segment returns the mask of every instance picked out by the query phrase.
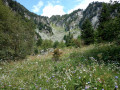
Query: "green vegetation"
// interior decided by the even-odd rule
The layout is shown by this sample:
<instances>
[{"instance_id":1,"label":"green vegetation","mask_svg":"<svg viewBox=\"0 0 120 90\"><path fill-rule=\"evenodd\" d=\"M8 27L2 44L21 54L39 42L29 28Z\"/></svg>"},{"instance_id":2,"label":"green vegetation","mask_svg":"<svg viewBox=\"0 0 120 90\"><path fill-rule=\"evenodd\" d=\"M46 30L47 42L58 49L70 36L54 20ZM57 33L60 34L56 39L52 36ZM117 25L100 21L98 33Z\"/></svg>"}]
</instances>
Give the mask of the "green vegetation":
<instances>
[{"instance_id":1,"label":"green vegetation","mask_svg":"<svg viewBox=\"0 0 120 90\"><path fill-rule=\"evenodd\" d=\"M89 45L89 44L94 42L94 28L93 30L91 22L87 19L86 20L83 24L82 26L81 37L84 41L85 44Z\"/></svg>"},{"instance_id":2,"label":"green vegetation","mask_svg":"<svg viewBox=\"0 0 120 90\"><path fill-rule=\"evenodd\" d=\"M70 47L70 46L78 48L79 47L81 47L82 42L80 37L78 35L78 38L76 39L73 38L73 33L72 35L69 31L69 34L64 36L64 38L62 38L66 41L65 42L66 47Z\"/></svg>"},{"instance_id":3,"label":"green vegetation","mask_svg":"<svg viewBox=\"0 0 120 90\"><path fill-rule=\"evenodd\" d=\"M35 33L34 28L35 27L33 23L29 20L25 18L23 20L22 17L20 15L16 14L13 13L7 6L3 5L2 1L0 0L0 60L9 60L25 58L27 54L28 55L29 55L33 52L34 38L35 35L33 34Z\"/></svg>"},{"instance_id":4,"label":"green vegetation","mask_svg":"<svg viewBox=\"0 0 120 90\"><path fill-rule=\"evenodd\" d=\"M19 13L13 13L7 6L3 5L1 0L0 1L0 90L119 90L120 86L120 28L120 10L118 7L120 4L116 2L112 4L103 4L102 12L100 13L99 24L98 29L94 30L91 23L90 24L90 19L86 19L82 26L81 36L76 39L73 38L73 33L70 32L64 36L64 40L60 42L56 41L54 42L50 40L43 40L39 34L35 33L34 26L33 22L29 20L22 16L23 12ZM58 31L59 32L63 33L65 29L60 27L56 27L54 24L50 24L53 28L59 30L57 31L52 30L59 35ZM46 24L39 22L39 29L47 28ZM14 3L10 3L14 10L21 10L16 7ZM52 16L53 22L55 19L59 20L61 16ZM68 17L68 15L63 15L64 19ZM76 11L70 14L72 17ZM75 17L72 19L76 19ZM50 28L47 30L51 30ZM30 55L33 54L34 56ZM70 22L67 23L70 24Z\"/></svg>"},{"instance_id":5,"label":"green vegetation","mask_svg":"<svg viewBox=\"0 0 120 90\"><path fill-rule=\"evenodd\" d=\"M66 46L64 42L63 41L59 42L57 49L58 48L65 48Z\"/></svg>"},{"instance_id":6,"label":"green vegetation","mask_svg":"<svg viewBox=\"0 0 120 90\"><path fill-rule=\"evenodd\" d=\"M53 48L57 48L59 44L59 42L57 41L55 41L53 47Z\"/></svg>"},{"instance_id":7,"label":"green vegetation","mask_svg":"<svg viewBox=\"0 0 120 90\"><path fill-rule=\"evenodd\" d=\"M114 3L116 4L112 5L103 4L103 6L101 14L99 21L100 23L97 30L98 30L98 41L101 42L99 41L103 42L104 41L111 42L117 39L119 34L120 34L120 24L119 26L120 22L120 17L116 15L116 17L112 18L111 15L111 13L113 13L117 14L114 12L116 9L117 13L120 13L120 9L119 11L118 6L117 4L119 3Z\"/></svg>"},{"instance_id":8,"label":"green vegetation","mask_svg":"<svg viewBox=\"0 0 120 90\"><path fill-rule=\"evenodd\" d=\"M40 54L41 50L43 50L45 52L48 50L46 49L53 48L53 41L49 40L43 40L40 38L39 38L36 43L35 47L34 48L34 54L37 55L35 54Z\"/></svg>"},{"instance_id":9,"label":"green vegetation","mask_svg":"<svg viewBox=\"0 0 120 90\"><path fill-rule=\"evenodd\" d=\"M102 9L102 2L93 2L89 4L87 8L83 11L83 15L82 20L81 18L79 25L81 29L83 23L84 23L87 18L91 21L93 17L97 15L98 13L99 15L100 9L101 7ZM97 23L93 26L96 27L97 25L96 26ZM99 9L98 10L98 8L99 8Z\"/></svg>"},{"instance_id":10,"label":"green vegetation","mask_svg":"<svg viewBox=\"0 0 120 90\"><path fill-rule=\"evenodd\" d=\"M101 63L97 62L97 59L93 58L95 57L90 57L82 56L82 54L78 53L76 53L80 51L82 53L87 54L87 52L91 52L91 48L95 49L97 47L93 45L92 45L78 49L73 48L73 50L71 49L62 49L63 53L61 56L61 60L57 62L52 60L52 56L50 53L46 56L47 55L35 56L30 56L27 60L15 62L11 62L9 63L5 62L1 62L2 67L1 65L0 70L1 68L0 75L1 76L0 79L1 83L0 88L3 90L9 89L7 90L16 89L27 89L31 90L33 89L50 90L54 90L52 89L59 90L65 90L63 89L70 90L68 89L75 90L80 90L85 89L92 90L96 89L100 90L104 89L105 90L113 90L116 88L117 90L120 86L120 71L119 67L116 62L112 63L109 63L105 64L102 60ZM98 53L100 49L104 50L104 44L100 46L99 45L98 49ZM70 54L70 51L74 53ZM110 48L110 45L106 45L105 46L109 46ZM95 51L96 53L97 51L97 50ZM115 54L111 55L114 56L114 55Z\"/></svg>"},{"instance_id":11,"label":"green vegetation","mask_svg":"<svg viewBox=\"0 0 120 90\"><path fill-rule=\"evenodd\" d=\"M86 21L81 25L83 26L79 26L82 28L81 37L83 40L85 44L86 45L94 43L92 42L97 43L112 42L116 41L117 42L119 43L120 27L120 15L119 17L120 11L118 7L120 6L120 3L116 2L115 2L111 4L109 4L103 3L103 5L99 18L99 24L97 30L93 30L92 26L89 20L90 19L86 19Z\"/></svg>"},{"instance_id":12,"label":"green vegetation","mask_svg":"<svg viewBox=\"0 0 120 90\"><path fill-rule=\"evenodd\" d=\"M54 48L52 49L60 48L61 48L61 49L66 47L65 43L62 41L60 42L56 41L54 42L50 40L43 40L40 38L39 38L36 43L35 47L34 48L34 54L36 55L41 53L41 51L48 52L48 50Z\"/></svg>"},{"instance_id":13,"label":"green vegetation","mask_svg":"<svg viewBox=\"0 0 120 90\"><path fill-rule=\"evenodd\" d=\"M56 48L53 53L53 60L58 61L60 60L60 56L62 53L63 52L59 52L61 51L57 48Z\"/></svg>"},{"instance_id":14,"label":"green vegetation","mask_svg":"<svg viewBox=\"0 0 120 90\"><path fill-rule=\"evenodd\" d=\"M28 10L22 5L15 0L1 0L6 3L6 1L7 1L10 8L14 11L18 13L23 19L28 18L28 19L33 21L34 25L35 24L38 29L39 27L39 30L44 29L48 31L48 32L52 34L52 30L50 26L47 21L48 17L40 16L36 15L38 14L33 13ZM45 22L44 23L39 21L40 20L43 19Z\"/></svg>"},{"instance_id":15,"label":"green vegetation","mask_svg":"<svg viewBox=\"0 0 120 90\"><path fill-rule=\"evenodd\" d=\"M73 29L71 30L78 28L79 28L78 22L77 24L75 21L78 21L79 22L78 18L79 20L79 17L78 12L82 12L84 10L81 9L77 9L79 10L76 10L69 14L61 15L63 16L58 15L54 15L50 18L50 22L55 24L55 26L59 25L60 28L60 26L65 28L65 31L70 31L71 28ZM75 26L71 26L73 27L70 26L74 24L73 23L75 24Z\"/></svg>"},{"instance_id":16,"label":"green vegetation","mask_svg":"<svg viewBox=\"0 0 120 90\"><path fill-rule=\"evenodd\" d=\"M64 36L64 38L66 46L72 46L73 42L72 44L73 35L69 32L69 34Z\"/></svg>"},{"instance_id":17,"label":"green vegetation","mask_svg":"<svg viewBox=\"0 0 120 90\"><path fill-rule=\"evenodd\" d=\"M104 61L107 65L108 61L109 63L113 63L117 62L115 63L119 62L120 64L120 54L119 50L120 52L120 47L118 45L114 44L107 44L103 45L94 45L97 46L88 50L85 50L87 51L80 53L82 52L77 53L79 52L74 53L72 56L78 56L79 59L80 57L83 58L81 57L86 57L86 59L89 59L90 57L94 57L94 59L95 59L99 62ZM82 56L79 57L80 54Z\"/></svg>"},{"instance_id":18,"label":"green vegetation","mask_svg":"<svg viewBox=\"0 0 120 90\"><path fill-rule=\"evenodd\" d=\"M56 30L60 31L61 32L65 32L65 28L61 27L58 26L58 27L54 24L51 23L51 27L52 27Z\"/></svg>"},{"instance_id":19,"label":"green vegetation","mask_svg":"<svg viewBox=\"0 0 120 90\"><path fill-rule=\"evenodd\" d=\"M45 50L49 48L52 48L53 46L53 42L50 40L44 40L42 44L42 48Z\"/></svg>"}]
</instances>

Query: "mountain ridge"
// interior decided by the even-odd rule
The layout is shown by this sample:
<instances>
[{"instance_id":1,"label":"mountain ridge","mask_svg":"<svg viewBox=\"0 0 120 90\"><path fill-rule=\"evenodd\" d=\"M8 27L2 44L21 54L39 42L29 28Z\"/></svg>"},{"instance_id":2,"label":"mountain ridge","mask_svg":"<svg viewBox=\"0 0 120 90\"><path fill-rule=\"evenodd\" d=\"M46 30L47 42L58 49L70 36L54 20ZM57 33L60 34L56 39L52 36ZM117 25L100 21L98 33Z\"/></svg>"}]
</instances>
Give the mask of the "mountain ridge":
<instances>
[{"instance_id":1,"label":"mountain ridge","mask_svg":"<svg viewBox=\"0 0 120 90\"><path fill-rule=\"evenodd\" d=\"M60 28L64 28L64 33L65 31L64 36L66 32L70 32L75 33L71 31L73 31L77 29L78 31L79 29L79 32L76 33L80 33L80 29L79 25L80 27L87 17L90 21L91 21L94 28L96 28L98 24L98 19L100 12L102 8L102 2L94 2L90 3L86 9L84 10L80 9L76 10L69 14L61 15L63 16L58 15L54 15L51 17L50 18L45 16L41 16L31 12L24 7L24 6L17 2L12 0L3 0L5 4L7 4L13 11L18 13L24 18L26 18L30 20L34 21L35 24L38 32L41 33L42 33L46 34L47 38L43 38L43 37L41 38L46 39L50 38L51 40L51 37L55 34L53 30L55 29L51 26L55 25L55 26ZM57 37L60 38L64 38L62 37ZM57 31L56 29L55 33Z\"/></svg>"}]
</instances>

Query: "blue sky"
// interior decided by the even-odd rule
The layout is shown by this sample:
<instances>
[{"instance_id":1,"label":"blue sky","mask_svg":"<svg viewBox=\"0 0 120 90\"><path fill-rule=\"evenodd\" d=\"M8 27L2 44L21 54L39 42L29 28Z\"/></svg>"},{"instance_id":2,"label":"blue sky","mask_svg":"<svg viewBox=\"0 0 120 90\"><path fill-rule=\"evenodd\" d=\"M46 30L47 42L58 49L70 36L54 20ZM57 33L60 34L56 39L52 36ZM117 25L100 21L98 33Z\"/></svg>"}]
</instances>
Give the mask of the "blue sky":
<instances>
[{"instance_id":1,"label":"blue sky","mask_svg":"<svg viewBox=\"0 0 120 90\"><path fill-rule=\"evenodd\" d=\"M30 11L35 13L39 15L51 17L53 15L61 15L71 13L71 12L80 8L81 9L85 9L88 5L90 2L97 1L101 2L105 1L103 2L108 2L111 0L15 0L18 2L28 9Z\"/></svg>"}]
</instances>

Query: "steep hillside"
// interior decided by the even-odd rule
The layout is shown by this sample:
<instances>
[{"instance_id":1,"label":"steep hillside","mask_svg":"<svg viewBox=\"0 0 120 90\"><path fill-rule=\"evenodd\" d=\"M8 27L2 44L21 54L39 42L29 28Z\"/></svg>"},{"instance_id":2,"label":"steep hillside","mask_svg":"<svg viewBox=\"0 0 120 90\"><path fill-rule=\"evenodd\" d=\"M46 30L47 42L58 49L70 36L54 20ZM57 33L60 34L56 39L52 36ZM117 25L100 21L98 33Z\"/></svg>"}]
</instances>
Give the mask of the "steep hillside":
<instances>
[{"instance_id":1,"label":"steep hillside","mask_svg":"<svg viewBox=\"0 0 120 90\"><path fill-rule=\"evenodd\" d=\"M37 30L36 28L37 33L39 33L39 34L42 38L42 39L46 40L45 39L51 40L55 42L56 41L62 41L64 36L69 34L69 31L65 31L65 28L61 26L57 26L54 24L49 25L52 27L52 33L54 34L50 35L52 34L47 34L42 31L40 33L38 28ZM78 29L74 29L70 31L73 35L73 38L77 38L80 34L80 30Z\"/></svg>"},{"instance_id":2,"label":"steep hillside","mask_svg":"<svg viewBox=\"0 0 120 90\"><path fill-rule=\"evenodd\" d=\"M21 16L16 13L12 12L9 7L4 5L2 1L3 0L0 0L0 61L7 60L19 59L24 58L29 54L29 55L33 53L34 47L33 48L34 42L35 32L34 28L35 29L34 23L26 18L23 19Z\"/></svg>"},{"instance_id":3,"label":"steep hillside","mask_svg":"<svg viewBox=\"0 0 120 90\"><path fill-rule=\"evenodd\" d=\"M34 22L36 25L36 30L42 38L43 39L50 39L54 41L58 40L59 41L63 39L64 35L65 35L69 32L74 33L74 37L77 37L79 33L80 36L80 28L84 21L88 18L91 22L94 28L98 28L97 27L99 23L98 19L99 19L102 7L103 2L94 2L90 3L86 9L84 10L80 9L76 10L69 14L61 15L63 16L58 15L55 15L49 18L47 17L37 15L33 13L28 10L23 6L17 2L12 0L3 0L5 4L9 6L13 11L18 13L24 18L28 18L30 20L34 21ZM111 14L114 15L114 13ZM57 28L54 28L55 27Z\"/></svg>"},{"instance_id":4,"label":"steep hillside","mask_svg":"<svg viewBox=\"0 0 120 90\"><path fill-rule=\"evenodd\" d=\"M36 14L31 12L28 10L23 6L19 3L13 0L3 0L4 3L8 6L15 12L16 12L22 16L24 18L28 18L30 20L34 21L34 22L36 25L36 27L43 31L47 33L52 33L52 30L50 26L48 17L41 16L37 15Z\"/></svg>"},{"instance_id":5,"label":"steep hillside","mask_svg":"<svg viewBox=\"0 0 120 90\"><path fill-rule=\"evenodd\" d=\"M61 16L57 15L58 16L53 16L50 18L50 22L56 25L56 26L65 28L66 32L67 31L74 29L79 28L78 24L79 26L79 22L83 16L83 10L79 9L72 12L72 13Z\"/></svg>"},{"instance_id":6,"label":"steep hillside","mask_svg":"<svg viewBox=\"0 0 120 90\"><path fill-rule=\"evenodd\" d=\"M99 15L100 15L102 7L102 2L94 2L90 3L83 13L83 17L80 21L80 25L79 23L80 27L87 18L91 21L94 28L96 28L98 24Z\"/></svg>"},{"instance_id":7,"label":"steep hillside","mask_svg":"<svg viewBox=\"0 0 120 90\"><path fill-rule=\"evenodd\" d=\"M102 7L102 2L92 2L92 4L91 2L85 10L79 9L72 12L72 13L61 16L57 15L56 16L52 16L50 19L50 22L54 24L59 27L63 26L61 27L65 28L66 31L69 31L74 29L79 28L79 24L81 26L83 23L87 18L91 21L94 28L96 28L98 24L99 15L100 15Z\"/></svg>"},{"instance_id":8,"label":"steep hillside","mask_svg":"<svg viewBox=\"0 0 120 90\"><path fill-rule=\"evenodd\" d=\"M69 27L71 29L78 29L79 27L78 25L80 20L82 17L82 10L78 9L80 10L77 10L70 14L68 14L61 16L53 16L50 18L42 16L37 15L33 13L28 10L23 6L17 2L12 0L3 0L3 2L13 10L13 11L18 13L19 14L24 18L28 18L30 20L34 21L34 22L36 25L36 30L42 38L43 39L50 39L54 41L59 40L57 41L61 41L66 33L66 31L69 31ZM81 33L79 32L81 31L77 32L77 34ZM58 28L54 28L54 26L56 27ZM62 31L60 31L61 29L62 27ZM75 30L74 34L76 32ZM72 30L71 32L73 32ZM75 37L77 37L76 35Z\"/></svg>"}]
</instances>

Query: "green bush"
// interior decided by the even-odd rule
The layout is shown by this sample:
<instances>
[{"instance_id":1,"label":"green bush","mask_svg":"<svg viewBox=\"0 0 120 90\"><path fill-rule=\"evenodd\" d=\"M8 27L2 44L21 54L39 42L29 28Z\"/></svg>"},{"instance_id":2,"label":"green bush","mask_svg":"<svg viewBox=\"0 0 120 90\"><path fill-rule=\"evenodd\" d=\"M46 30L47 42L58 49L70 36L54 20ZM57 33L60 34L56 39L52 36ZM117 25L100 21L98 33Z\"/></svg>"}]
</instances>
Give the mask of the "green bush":
<instances>
[{"instance_id":1,"label":"green bush","mask_svg":"<svg viewBox=\"0 0 120 90\"><path fill-rule=\"evenodd\" d=\"M34 53L35 55L39 53L37 47L34 51Z\"/></svg>"},{"instance_id":2,"label":"green bush","mask_svg":"<svg viewBox=\"0 0 120 90\"><path fill-rule=\"evenodd\" d=\"M53 45L53 48L57 48L59 44L58 40L57 42L56 40Z\"/></svg>"},{"instance_id":3,"label":"green bush","mask_svg":"<svg viewBox=\"0 0 120 90\"><path fill-rule=\"evenodd\" d=\"M37 41L36 45L39 46L41 46L43 41L42 38L39 38Z\"/></svg>"},{"instance_id":4,"label":"green bush","mask_svg":"<svg viewBox=\"0 0 120 90\"><path fill-rule=\"evenodd\" d=\"M101 62L102 61L107 62L105 63L110 62L116 62L116 61L120 63L120 46L114 45L104 45L102 46L96 46L93 48L89 50L87 50L82 53L73 53L71 54L71 58L79 60L82 58L84 58L88 60L89 60L90 57L92 57L97 60Z\"/></svg>"},{"instance_id":5,"label":"green bush","mask_svg":"<svg viewBox=\"0 0 120 90\"><path fill-rule=\"evenodd\" d=\"M77 47L75 48L81 47L81 41L77 39L72 39L72 40L73 45L71 46Z\"/></svg>"},{"instance_id":6,"label":"green bush","mask_svg":"<svg viewBox=\"0 0 120 90\"><path fill-rule=\"evenodd\" d=\"M42 41L42 43L41 48L44 49L45 52L48 48L52 48L53 46L53 41L49 40L46 40Z\"/></svg>"},{"instance_id":7,"label":"green bush","mask_svg":"<svg viewBox=\"0 0 120 90\"><path fill-rule=\"evenodd\" d=\"M60 42L56 41L55 43L54 41L53 48L64 48L66 46L64 42L62 41Z\"/></svg>"},{"instance_id":8,"label":"green bush","mask_svg":"<svg viewBox=\"0 0 120 90\"><path fill-rule=\"evenodd\" d=\"M62 41L63 42L59 42L58 48L62 48L66 47L65 43Z\"/></svg>"}]
</instances>

